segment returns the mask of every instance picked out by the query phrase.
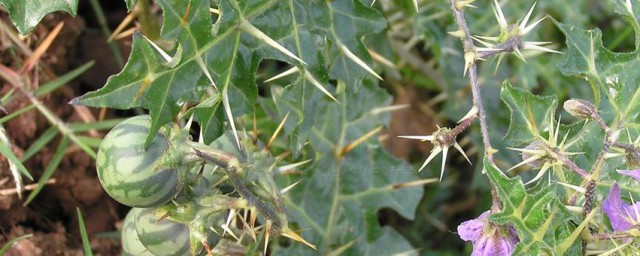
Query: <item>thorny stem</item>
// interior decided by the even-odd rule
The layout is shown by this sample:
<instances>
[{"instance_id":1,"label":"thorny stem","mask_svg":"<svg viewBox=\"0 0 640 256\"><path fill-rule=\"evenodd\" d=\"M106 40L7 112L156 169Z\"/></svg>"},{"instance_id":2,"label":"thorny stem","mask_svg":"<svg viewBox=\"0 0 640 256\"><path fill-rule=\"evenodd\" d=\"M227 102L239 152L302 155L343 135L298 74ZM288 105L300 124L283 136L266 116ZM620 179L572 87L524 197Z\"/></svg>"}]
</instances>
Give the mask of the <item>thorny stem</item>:
<instances>
[{"instance_id":1,"label":"thorny stem","mask_svg":"<svg viewBox=\"0 0 640 256\"><path fill-rule=\"evenodd\" d=\"M626 143L616 142L612 144L615 147L629 151L632 151L637 150L633 145Z\"/></svg>"},{"instance_id":2,"label":"thorny stem","mask_svg":"<svg viewBox=\"0 0 640 256\"><path fill-rule=\"evenodd\" d=\"M492 164L494 163L493 158L493 154L494 150L491 145L488 130L488 125L486 119L486 112L483 105L478 81L476 61L474 60L469 64L468 69L472 92L473 102L478 110L478 116L480 120L480 124L483 142L485 150L485 155ZM456 9L456 0L449 0L451 7L451 11L460 30L464 32L464 37L461 39L463 44L464 52L475 51L475 48L471 34L465 19L464 11Z\"/></svg>"},{"instance_id":3,"label":"thorny stem","mask_svg":"<svg viewBox=\"0 0 640 256\"><path fill-rule=\"evenodd\" d=\"M511 52L522 44L522 37L514 37L510 38L506 41L500 44L498 44L493 47L492 48L496 51L486 51L478 52L476 56L480 59L484 59L504 52Z\"/></svg>"},{"instance_id":4,"label":"thorny stem","mask_svg":"<svg viewBox=\"0 0 640 256\"><path fill-rule=\"evenodd\" d=\"M468 69L472 92L473 104L478 110L478 116L480 123L482 138L485 150L485 155L491 164L495 164L493 158L493 153L496 151L492 148L488 131L488 126L486 118L486 112L482 102L480 91L480 87L478 81L476 59L469 64ZM471 33L464 16L464 11L456 9L456 0L449 0L453 16L460 30L464 32L464 36L461 40L463 44L464 52L476 51L473 41L471 37ZM491 209L494 213L499 211L500 207L500 201L496 191L495 185L491 184L492 194L492 205Z\"/></svg>"},{"instance_id":5,"label":"thorny stem","mask_svg":"<svg viewBox=\"0 0 640 256\"><path fill-rule=\"evenodd\" d=\"M608 126L600 116L600 115L597 114L593 117L591 118L595 121L596 121L601 128L601 129L605 131L609 131L611 129Z\"/></svg>"},{"instance_id":6,"label":"thorny stem","mask_svg":"<svg viewBox=\"0 0 640 256\"><path fill-rule=\"evenodd\" d=\"M278 215L277 211L271 206L263 202L260 198L250 191L240 179L237 172L241 167L237 158L226 152L218 150L207 150L201 147L199 148L194 148L195 154L206 161L217 165L225 169L231 183L239 194L246 200L248 204L256 208L259 212L263 214L265 218L273 222L270 232L273 236L278 235L285 227L285 223Z\"/></svg>"},{"instance_id":7,"label":"thorny stem","mask_svg":"<svg viewBox=\"0 0 640 256\"><path fill-rule=\"evenodd\" d=\"M611 146L615 143L617 138L613 138L611 129L610 128L597 113L593 118L600 126L605 132L604 144L596 159L591 171L591 176L587 179L587 183L585 197L585 202L583 208L583 217L585 217L592 211L595 198L595 194L596 182L598 179L600 171L604 163L606 153L608 152ZM586 255L586 251L588 243L588 240L582 240L582 255ZM590 237L591 232L588 228L584 230Z\"/></svg>"},{"instance_id":8,"label":"thorny stem","mask_svg":"<svg viewBox=\"0 0 640 256\"><path fill-rule=\"evenodd\" d=\"M605 156L608 152L611 146L615 143L617 138L612 138L612 131L610 127L606 124L597 112L593 118L599 125L603 130L605 132L604 143L603 147L599 153L593 166L591 171L594 180L598 180L599 172L604 162ZM620 127L621 123L618 124L618 130Z\"/></svg>"},{"instance_id":9,"label":"thorny stem","mask_svg":"<svg viewBox=\"0 0 640 256\"><path fill-rule=\"evenodd\" d=\"M587 178L589 175L586 171L578 166L557 148L550 148L546 150L550 150L553 154L552 157L561 162L567 167L571 170L575 172L583 178Z\"/></svg>"},{"instance_id":10,"label":"thorny stem","mask_svg":"<svg viewBox=\"0 0 640 256\"><path fill-rule=\"evenodd\" d=\"M465 119L460 121L459 124L452 129L445 133L443 133L435 138L440 144L449 146L454 144L457 136L468 128L470 125L478 116L479 115L475 114Z\"/></svg>"},{"instance_id":11,"label":"thorny stem","mask_svg":"<svg viewBox=\"0 0 640 256\"><path fill-rule=\"evenodd\" d=\"M473 121L474 120L479 116L477 114L460 121L458 125L451 130L449 134L455 137L461 133L468 128Z\"/></svg>"},{"instance_id":12,"label":"thorny stem","mask_svg":"<svg viewBox=\"0 0 640 256\"><path fill-rule=\"evenodd\" d=\"M602 234L593 234L589 237L591 241L592 240L603 240L620 239L631 238L636 237L632 234L624 232L623 232L622 233Z\"/></svg>"},{"instance_id":13,"label":"thorny stem","mask_svg":"<svg viewBox=\"0 0 640 256\"><path fill-rule=\"evenodd\" d=\"M586 187L585 200L585 202L583 208L583 218L587 219L587 215L589 215L593 209L593 204L595 199L596 193L595 188L596 190L596 181L594 180L589 180L589 181ZM581 246L582 251L582 255L586 255L586 251L588 243L587 239L583 239L582 242ZM591 230L589 228L585 228L583 232L585 232L589 235L591 234Z\"/></svg>"},{"instance_id":14,"label":"thorny stem","mask_svg":"<svg viewBox=\"0 0 640 256\"><path fill-rule=\"evenodd\" d=\"M272 236L278 235L280 231L284 229L283 224L275 209L269 205L265 203L259 198L250 191L242 182L238 176L237 171L238 171L236 166L228 166L230 167L225 169L230 181L242 197L247 200L248 204L253 206L257 208L267 219L273 221L272 228L270 232Z\"/></svg>"},{"instance_id":15,"label":"thorny stem","mask_svg":"<svg viewBox=\"0 0 640 256\"><path fill-rule=\"evenodd\" d=\"M604 163L605 157L610 148L614 143L615 142L613 138L612 137L612 133L610 129L605 130L605 142L603 146L603 147L599 153L593 166L591 172L592 178L590 179L594 180L598 180L599 174L600 171Z\"/></svg>"}]
</instances>

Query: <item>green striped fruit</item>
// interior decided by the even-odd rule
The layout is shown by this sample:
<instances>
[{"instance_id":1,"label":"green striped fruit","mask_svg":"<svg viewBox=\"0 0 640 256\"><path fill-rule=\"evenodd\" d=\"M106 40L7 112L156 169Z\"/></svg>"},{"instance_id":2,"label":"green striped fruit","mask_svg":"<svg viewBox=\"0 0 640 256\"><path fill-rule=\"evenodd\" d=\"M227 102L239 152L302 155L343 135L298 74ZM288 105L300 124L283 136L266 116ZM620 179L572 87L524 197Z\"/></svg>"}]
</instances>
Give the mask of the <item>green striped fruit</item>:
<instances>
[{"instance_id":1,"label":"green striped fruit","mask_svg":"<svg viewBox=\"0 0 640 256\"><path fill-rule=\"evenodd\" d=\"M168 219L160 219L154 212L154 208L147 208L139 210L135 217L135 227L141 243L151 252L156 255L188 255L190 247L190 236L189 229L186 225L172 221Z\"/></svg>"},{"instance_id":2,"label":"green striped fruit","mask_svg":"<svg viewBox=\"0 0 640 256\"><path fill-rule=\"evenodd\" d=\"M123 227L121 235L122 253L123 256L156 256L148 250L141 242L138 236L136 229L135 222L135 218L139 213L143 209L139 208L132 208L127 215L124 220Z\"/></svg>"},{"instance_id":3,"label":"green striped fruit","mask_svg":"<svg viewBox=\"0 0 640 256\"><path fill-rule=\"evenodd\" d=\"M180 149L170 143L167 129L160 129L146 149L144 146L151 124L150 116L145 115L130 118L117 125L106 135L101 144L97 155L96 166L99 179L106 192L117 201L128 206L144 208L158 206L166 203L178 193L180 188L179 175L178 171L182 168L179 163L167 164L167 160L180 154Z\"/></svg>"}]
</instances>

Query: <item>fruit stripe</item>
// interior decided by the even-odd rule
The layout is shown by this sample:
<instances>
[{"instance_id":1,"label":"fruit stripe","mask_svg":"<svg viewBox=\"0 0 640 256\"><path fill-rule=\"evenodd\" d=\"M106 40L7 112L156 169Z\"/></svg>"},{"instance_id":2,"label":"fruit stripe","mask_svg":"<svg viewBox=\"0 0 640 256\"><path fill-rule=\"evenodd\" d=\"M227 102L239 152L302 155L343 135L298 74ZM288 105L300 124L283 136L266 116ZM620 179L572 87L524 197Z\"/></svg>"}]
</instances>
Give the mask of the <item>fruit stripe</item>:
<instances>
[{"instance_id":1,"label":"fruit stripe","mask_svg":"<svg viewBox=\"0 0 640 256\"><path fill-rule=\"evenodd\" d=\"M178 183L178 176L176 171L167 168L150 173L146 173L155 166L169 147L166 137L158 132L149 147L145 150L143 144L149 132L148 126L150 123L148 117L144 116L130 119L115 127L105 138L98 153L97 161L99 168L98 173L106 192L120 202L130 206L141 207L148 207L163 203L171 199L178 191L178 185L167 185Z\"/></svg>"},{"instance_id":2,"label":"fruit stripe","mask_svg":"<svg viewBox=\"0 0 640 256\"><path fill-rule=\"evenodd\" d=\"M167 219L160 220L153 212L153 209L149 208L145 209L142 209L135 221L136 229L139 236L140 240L146 247L150 251L156 254L163 255L185 255L189 251L190 245L189 229L186 225L174 222Z\"/></svg>"},{"instance_id":3,"label":"fruit stripe","mask_svg":"<svg viewBox=\"0 0 640 256\"><path fill-rule=\"evenodd\" d=\"M124 224L121 235L122 253L123 256L154 256L140 241L137 233L135 223L135 219L137 215L142 209L138 208L132 208L126 216L124 222Z\"/></svg>"}]
</instances>

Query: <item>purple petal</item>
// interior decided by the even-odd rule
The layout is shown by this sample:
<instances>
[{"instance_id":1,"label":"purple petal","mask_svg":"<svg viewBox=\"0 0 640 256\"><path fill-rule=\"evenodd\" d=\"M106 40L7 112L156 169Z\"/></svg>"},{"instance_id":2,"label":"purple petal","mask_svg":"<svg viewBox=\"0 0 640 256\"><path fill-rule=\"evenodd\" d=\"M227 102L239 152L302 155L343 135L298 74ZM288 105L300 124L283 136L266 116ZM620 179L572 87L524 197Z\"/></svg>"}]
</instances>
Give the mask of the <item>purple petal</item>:
<instances>
[{"instance_id":1,"label":"purple petal","mask_svg":"<svg viewBox=\"0 0 640 256\"><path fill-rule=\"evenodd\" d=\"M629 176L635 179L636 179L636 181L640 182L640 170L617 170L617 172L623 175Z\"/></svg>"},{"instance_id":2,"label":"purple petal","mask_svg":"<svg viewBox=\"0 0 640 256\"><path fill-rule=\"evenodd\" d=\"M475 244L482 235L484 227L486 224L486 220L490 211L486 211L478 217L474 219L466 221L460 224L457 229L459 234L460 238L466 241L473 241L475 249Z\"/></svg>"},{"instance_id":3,"label":"purple petal","mask_svg":"<svg viewBox=\"0 0 640 256\"><path fill-rule=\"evenodd\" d=\"M513 251L516 245L519 241L515 229L511 226L501 226L491 223L488 219L489 211L486 211L476 218L462 223L458 227L458 234L463 240L472 242L473 246L472 256L509 256Z\"/></svg>"},{"instance_id":4,"label":"purple petal","mask_svg":"<svg viewBox=\"0 0 640 256\"><path fill-rule=\"evenodd\" d=\"M611 223L612 228L617 232L625 231L629 229L632 225L629 221L627 213L628 209L633 211L634 206L628 205L623 202L620 195L620 189L617 183L614 183L610 190L609 194L606 199L602 203L602 208L605 213L608 217Z\"/></svg>"},{"instance_id":5,"label":"purple petal","mask_svg":"<svg viewBox=\"0 0 640 256\"><path fill-rule=\"evenodd\" d=\"M491 250L491 245L489 245L489 237L483 236L482 235L479 239L474 242L473 243L473 250L471 256L480 256L491 255L487 253Z\"/></svg>"},{"instance_id":6,"label":"purple petal","mask_svg":"<svg viewBox=\"0 0 640 256\"><path fill-rule=\"evenodd\" d=\"M472 256L510 256L515 246L510 239L499 236L497 231L494 235L486 237L484 236L477 242L479 243L474 243L473 248Z\"/></svg>"}]
</instances>

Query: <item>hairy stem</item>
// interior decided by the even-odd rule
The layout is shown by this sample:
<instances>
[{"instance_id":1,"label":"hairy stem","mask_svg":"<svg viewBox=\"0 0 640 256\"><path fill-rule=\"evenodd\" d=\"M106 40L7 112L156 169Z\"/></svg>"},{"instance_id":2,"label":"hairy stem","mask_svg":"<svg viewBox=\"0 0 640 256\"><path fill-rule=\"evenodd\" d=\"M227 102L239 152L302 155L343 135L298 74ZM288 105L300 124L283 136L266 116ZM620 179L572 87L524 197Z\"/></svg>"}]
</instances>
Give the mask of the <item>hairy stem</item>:
<instances>
[{"instance_id":1,"label":"hairy stem","mask_svg":"<svg viewBox=\"0 0 640 256\"><path fill-rule=\"evenodd\" d=\"M593 234L590 236L590 240L602 240L621 239L627 239L635 237L635 235L628 233L624 232L622 233L602 234Z\"/></svg>"},{"instance_id":2,"label":"hairy stem","mask_svg":"<svg viewBox=\"0 0 640 256\"><path fill-rule=\"evenodd\" d=\"M492 147L490 142L486 117L486 112L483 105L480 90L480 86L478 82L476 60L475 60L468 64L468 69L472 92L473 104L478 108L478 119L479 117L483 142L485 150L485 155L493 165L493 154L495 151ZM451 11L460 30L464 32L464 35L461 39L463 44L464 52L474 52L476 51L471 34L464 15L464 11L456 9L456 0L449 0L451 7Z\"/></svg>"},{"instance_id":3,"label":"hairy stem","mask_svg":"<svg viewBox=\"0 0 640 256\"><path fill-rule=\"evenodd\" d=\"M596 159L595 163L592 167L590 174L591 174L587 180L587 184L586 188L584 208L583 216L587 216L591 211L593 207L593 203L595 199L595 193L596 183L599 178L599 174L601 169L604 164L605 157L608 152L610 148L617 141L617 136L613 136L612 130L609 128L599 115L596 115L594 119L601 127L605 132L604 140L604 144ZM582 255L586 255L586 250L588 243L586 239L582 241ZM587 228L585 229L589 236L591 235L591 231Z\"/></svg>"},{"instance_id":4,"label":"hairy stem","mask_svg":"<svg viewBox=\"0 0 640 256\"><path fill-rule=\"evenodd\" d=\"M578 166L572 161L563 153L557 148L548 148L546 149L553 153L552 156L555 159L561 162L567 167L579 175L584 178L587 178L589 175L586 171Z\"/></svg>"},{"instance_id":5,"label":"hairy stem","mask_svg":"<svg viewBox=\"0 0 640 256\"><path fill-rule=\"evenodd\" d=\"M474 106L478 109L478 116L480 123L482 138L485 150L485 156L491 164L495 164L493 158L494 149L492 148L488 131L488 124L486 118L486 112L482 102L480 87L478 80L476 59L474 59L468 66L469 77L471 85L473 102ZM460 10L456 7L456 0L449 0L453 16L460 30L463 31L464 35L461 39L465 53L470 52L475 52L476 50L471 37L471 33L464 16L464 11ZM500 208L500 201L497 195L495 185L491 184L492 194L492 212L498 212Z\"/></svg>"},{"instance_id":6,"label":"hairy stem","mask_svg":"<svg viewBox=\"0 0 640 256\"><path fill-rule=\"evenodd\" d=\"M242 182L239 177L237 173L237 169L235 166L231 166L225 169L230 181L235 188L242 197L247 201L249 205L253 206L264 215L267 219L272 221L271 235L278 235L283 228L283 223L279 217L275 209L270 205L265 203L257 196L252 193Z\"/></svg>"},{"instance_id":7,"label":"hairy stem","mask_svg":"<svg viewBox=\"0 0 640 256\"><path fill-rule=\"evenodd\" d=\"M246 186L239 177L237 172L241 168L238 159L226 152L220 150L208 149L208 150L203 147L194 148L195 154L206 161L213 163L225 169L226 173L229 178L229 180L241 197L245 199L249 205L256 208L266 219L272 221L271 235L276 236L284 229L284 221L279 216L277 211L270 205L266 203L252 192Z\"/></svg>"}]
</instances>

